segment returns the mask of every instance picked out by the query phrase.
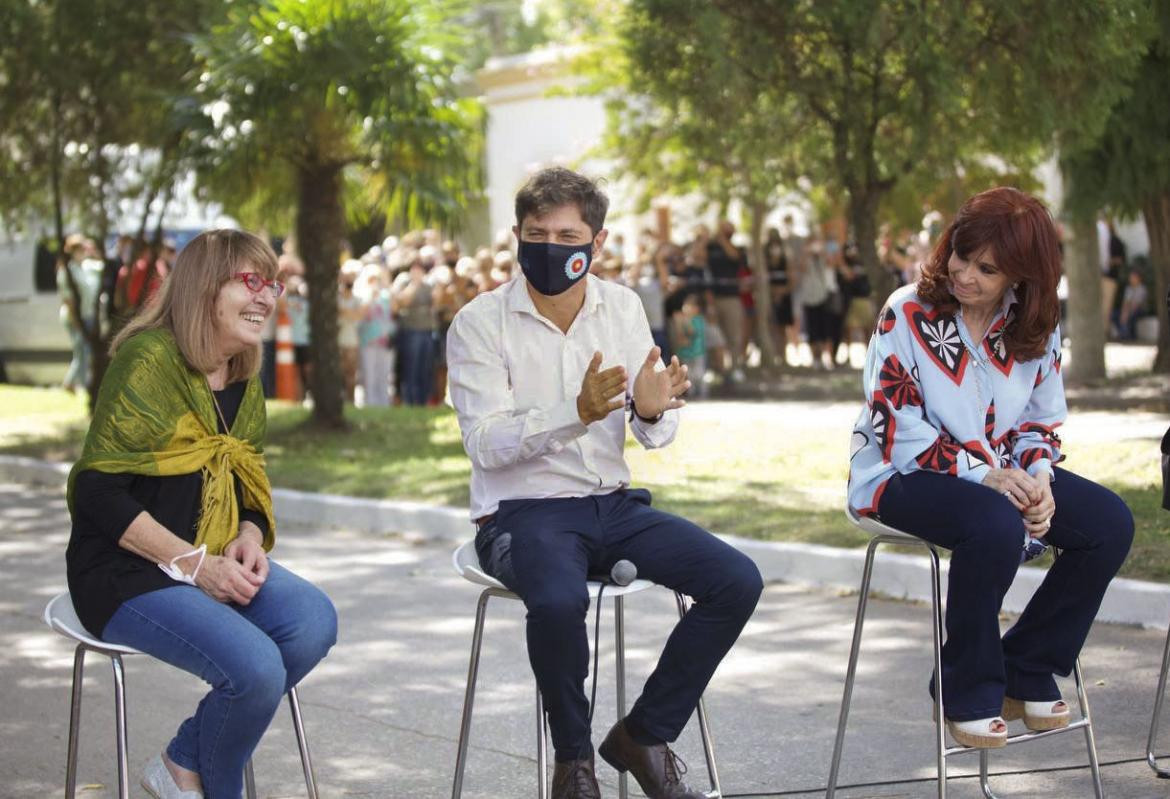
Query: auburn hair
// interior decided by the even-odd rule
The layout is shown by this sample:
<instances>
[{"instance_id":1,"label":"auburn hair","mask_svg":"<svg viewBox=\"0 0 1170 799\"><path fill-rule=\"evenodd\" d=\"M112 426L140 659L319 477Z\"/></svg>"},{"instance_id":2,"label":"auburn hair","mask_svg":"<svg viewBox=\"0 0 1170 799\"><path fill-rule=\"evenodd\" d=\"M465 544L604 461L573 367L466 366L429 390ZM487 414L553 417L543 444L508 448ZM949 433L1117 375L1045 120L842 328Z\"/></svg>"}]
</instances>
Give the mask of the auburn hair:
<instances>
[{"instance_id":1,"label":"auburn hair","mask_svg":"<svg viewBox=\"0 0 1170 799\"><path fill-rule=\"evenodd\" d=\"M255 271L271 281L277 274L277 256L264 240L247 232L228 229L216 229L203 232L190 241L178 254L175 263L156 296L117 334L111 345L111 355L126 341L139 332L152 329L165 329L171 331L184 358L193 369L205 373L213 372L221 363L217 360L215 310L220 289L239 272ZM258 345L231 356L228 363L228 383L250 378L259 371L262 348Z\"/></svg>"},{"instance_id":2,"label":"auburn hair","mask_svg":"<svg viewBox=\"0 0 1170 799\"><path fill-rule=\"evenodd\" d=\"M953 253L966 262L988 250L997 268L1016 285L1017 305L1002 338L1007 352L1018 360L1025 361L1041 357L1047 350L1047 343L1059 322L1059 303L1056 292L1061 273L1061 256L1058 232L1050 212L1040 200L1015 188L997 187L973 196L966 201L940 237L917 283L917 294L938 309L951 313L960 305L949 289L948 263Z\"/></svg>"}]
</instances>

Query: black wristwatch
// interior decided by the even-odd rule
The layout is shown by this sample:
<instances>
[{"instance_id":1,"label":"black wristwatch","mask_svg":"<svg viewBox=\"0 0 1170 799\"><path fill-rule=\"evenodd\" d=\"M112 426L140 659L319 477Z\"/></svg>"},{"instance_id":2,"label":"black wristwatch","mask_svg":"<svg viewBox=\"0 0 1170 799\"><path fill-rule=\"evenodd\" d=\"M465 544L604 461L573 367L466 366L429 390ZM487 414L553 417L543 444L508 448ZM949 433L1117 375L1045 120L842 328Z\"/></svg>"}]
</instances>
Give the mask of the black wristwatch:
<instances>
[{"instance_id":1,"label":"black wristwatch","mask_svg":"<svg viewBox=\"0 0 1170 799\"><path fill-rule=\"evenodd\" d=\"M651 424L655 424L663 418L664 413L660 413L655 417L650 418L642 416L636 409L632 395L630 395L627 400L627 404L630 412L630 420L632 421L635 416L644 423Z\"/></svg>"}]
</instances>

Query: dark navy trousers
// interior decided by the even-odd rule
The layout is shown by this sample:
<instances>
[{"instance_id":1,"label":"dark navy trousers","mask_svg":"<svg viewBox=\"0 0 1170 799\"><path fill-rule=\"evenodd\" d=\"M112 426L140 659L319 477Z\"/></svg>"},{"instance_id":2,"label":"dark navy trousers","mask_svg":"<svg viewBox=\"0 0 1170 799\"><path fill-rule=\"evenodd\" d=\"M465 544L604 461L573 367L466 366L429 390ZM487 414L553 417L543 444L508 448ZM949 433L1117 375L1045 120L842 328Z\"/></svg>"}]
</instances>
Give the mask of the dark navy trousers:
<instances>
[{"instance_id":1,"label":"dark navy trousers","mask_svg":"<svg viewBox=\"0 0 1170 799\"><path fill-rule=\"evenodd\" d=\"M1124 561L1132 543L1134 524L1130 510L1116 494L1101 486L1057 467L1052 489L1056 509L1045 541L1063 550L1015 625L1001 639L997 613L1020 565L1024 528L1020 512L1003 496L988 487L948 475L924 471L893 476L881 497L878 510L881 521L952 551L946 605L946 637L942 657L945 715L955 722L1001 715L1004 694L1025 701L1055 701L1061 697L1053 675L1067 676L1071 672L1109 584Z\"/></svg>"},{"instance_id":2,"label":"dark navy trousers","mask_svg":"<svg viewBox=\"0 0 1170 799\"><path fill-rule=\"evenodd\" d=\"M589 663L586 617L589 605L585 579L591 574L608 573L616 561L626 558L637 567L638 576L694 598L692 606L670 635L659 660L628 716L634 728L659 741L674 741L685 726L715 670L737 638L756 605L762 589L762 579L752 559L687 520L651 508L649 491L633 489L587 497L502 501L495 517L481 526L475 544L482 567L523 599L527 610L527 640L530 662L547 711L557 761L588 757L592 751L585 684Z\"/></svg>"}]
</instances>

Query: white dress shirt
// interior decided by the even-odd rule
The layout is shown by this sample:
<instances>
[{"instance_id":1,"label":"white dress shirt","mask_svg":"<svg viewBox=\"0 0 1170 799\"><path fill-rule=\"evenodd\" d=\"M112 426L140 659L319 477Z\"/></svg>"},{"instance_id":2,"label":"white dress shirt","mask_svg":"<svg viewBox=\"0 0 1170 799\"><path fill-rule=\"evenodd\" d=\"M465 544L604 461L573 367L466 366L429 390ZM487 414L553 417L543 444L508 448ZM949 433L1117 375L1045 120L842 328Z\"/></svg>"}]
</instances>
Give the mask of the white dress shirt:
<instances>
[{"instance_id":1,"label":"white dress shirt","mask_svg":"<svg viewBox=\"0 0 1170 799\"><path fill-rule=\"evenodd\" d=\"M639 297L627 287L588 275L584 303L566 334L537 311L522 276L477 297L457 313L448 332L447 348L450 400L456 410L464 444L471 461L470 514L472 520L496 512L500 500L588 496L608 493L630 484L630 472L623 455L627 414L620 409L587 426L580 421L576 400L591 358L599 350L603 356L601 371L622 364L627 371L627 393L632 393L635 378L654 343ZM665 446L673 440L678 424L678 410L669 410L655 424L633 417L630 426L635 437L646 449Z\"/></svg>"}]
</instances>

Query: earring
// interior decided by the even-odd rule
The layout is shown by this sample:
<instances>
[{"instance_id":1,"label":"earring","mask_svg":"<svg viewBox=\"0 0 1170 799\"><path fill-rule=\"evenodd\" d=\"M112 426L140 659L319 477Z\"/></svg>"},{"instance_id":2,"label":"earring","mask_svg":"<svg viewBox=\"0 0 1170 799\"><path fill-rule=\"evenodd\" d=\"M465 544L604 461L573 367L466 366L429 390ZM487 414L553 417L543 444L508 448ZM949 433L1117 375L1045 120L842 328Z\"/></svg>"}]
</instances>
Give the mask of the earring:
<instances>
[{"instance_id":1,"label":"earring","mask_svg":"<svg viewBox=\"0 0 1170 799\"><path fill-rule=\"evenodd\" d=\"M1018 281L1012 285L1013 290L1018 290L1020 286L1020 282Z\"/></svg>"}]
</instances>

